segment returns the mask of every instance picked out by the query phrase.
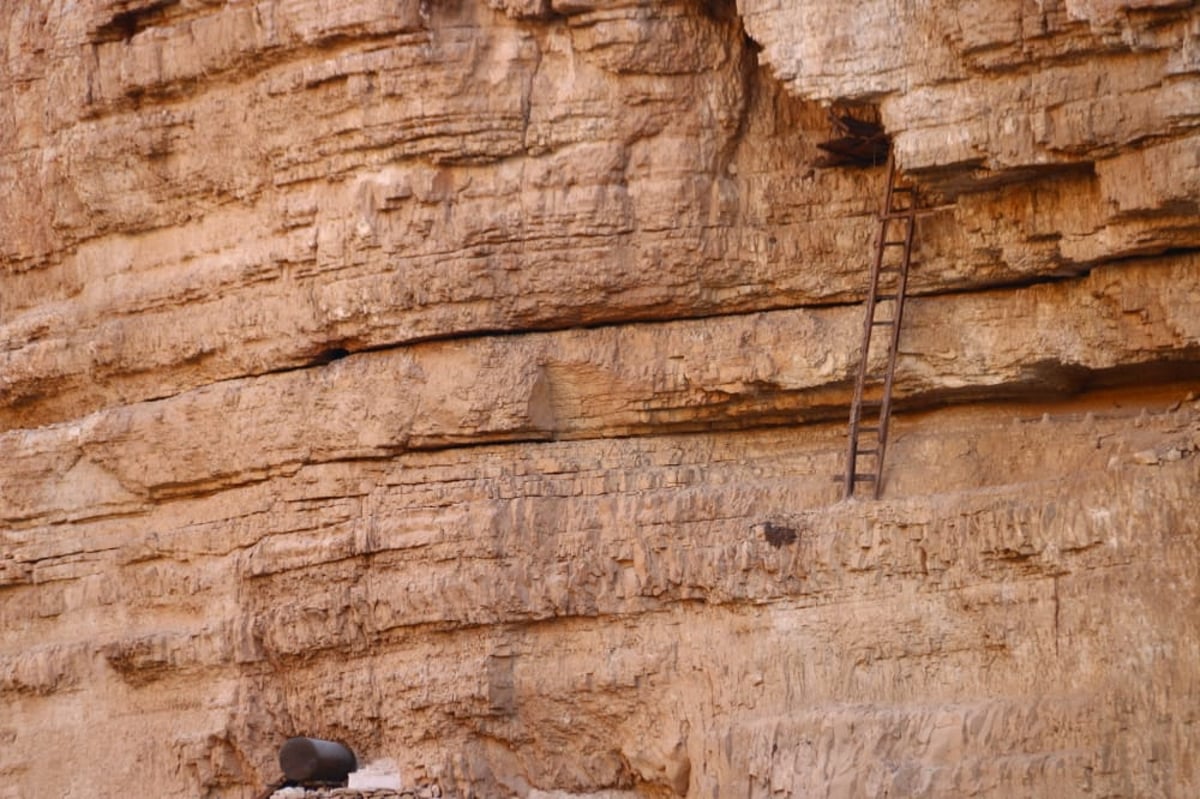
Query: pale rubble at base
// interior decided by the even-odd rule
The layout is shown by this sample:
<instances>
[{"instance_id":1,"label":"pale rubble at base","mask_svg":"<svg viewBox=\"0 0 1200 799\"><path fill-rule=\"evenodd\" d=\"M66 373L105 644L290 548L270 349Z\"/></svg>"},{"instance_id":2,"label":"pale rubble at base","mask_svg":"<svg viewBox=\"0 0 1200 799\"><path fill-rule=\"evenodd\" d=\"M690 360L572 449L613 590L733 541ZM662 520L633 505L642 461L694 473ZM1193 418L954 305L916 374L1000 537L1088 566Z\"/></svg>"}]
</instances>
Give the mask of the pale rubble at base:
<instances>
[{"instance_id":1,"label":"pale rubble at base","mask_svg":"<svg viewBox=\"0 0 1200 799\"><path fill-rule=\"evenodd\" d=\"M314 788L292 787L279 789L270 795L271 799L438 799L443 796L452 799L452 795L442 793L437 785L406 789L366 789L345 787L333 788Z\"/></svg>"}]
</instances>

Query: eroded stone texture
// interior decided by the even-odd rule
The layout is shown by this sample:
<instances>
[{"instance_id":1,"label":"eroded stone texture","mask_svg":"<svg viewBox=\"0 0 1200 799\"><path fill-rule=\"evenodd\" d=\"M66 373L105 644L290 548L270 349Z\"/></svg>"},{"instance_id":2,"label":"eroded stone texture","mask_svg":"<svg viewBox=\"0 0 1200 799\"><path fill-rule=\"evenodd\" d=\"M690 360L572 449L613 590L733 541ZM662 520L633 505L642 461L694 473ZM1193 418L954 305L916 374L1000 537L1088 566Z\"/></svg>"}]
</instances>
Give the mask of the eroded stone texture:
<instances>
[{"instance_id":1,"label":"eroded stone texture","mask_svg":"<svg viewBox=\"0 0 1200 799\"><path fill-rule=\"evenodd\" d=\"M897 2L425 0L39 0L0 8L0 309L0 797L150 794L250 799L278 777L277 746L295 733L348 741L363 757L395 759L407 785L478 797L1190 796L1200 791L1195 729L1200 703L1200 532L1192 509L1200 482L1200 59L1200 10L1187 1ZM872 104L933 211L923 217L897 372L897 406L882 502L838 502L847 413L883 167L819 169L829 110Z\"/></svg>"},{"instance_id":2,"label":"eroded stone texture","mask_svg":"<svg viewBox=\"0 0 1200 799\"><path fill-rule=\"evenodd\" d=\"M39 641L6 657L4 682L23 778L59 790L83 778L46 782L34 726L49 703L127 706L121 715L93 722L100 733L137 721L156 733L132 745L113 734L87 738L87 751L107 760L126 750L201 771L228 747L232 783L270 774L280 731L318 728L365 751L394 753L405 766L445 762L435 777L461 789L520 793L522 784L572 790L685 783L705 792L753 777L758 789L852 795L876 785L926 785L929 793L1010 792L1023 784L1135 794L1194 785L1185 733L1196 677L1196 618L1176 611L1197 599L1194 517L1187 501L1195 488L1200 408L1126 410L1128 396L1085 406L941 412L934 425L901 419L890 502L834 505L839 430L671 436L463 449L313 466L221 492L222 502L183 496L132 515L23 526L8 543L30 577L6 589L4 639ZM1133 455L1157 447L1163 461L1146 467ZM131 772L86 776L115 787ZM64 740L83 743L68 723Z\"/></svg>"}]
</instances>

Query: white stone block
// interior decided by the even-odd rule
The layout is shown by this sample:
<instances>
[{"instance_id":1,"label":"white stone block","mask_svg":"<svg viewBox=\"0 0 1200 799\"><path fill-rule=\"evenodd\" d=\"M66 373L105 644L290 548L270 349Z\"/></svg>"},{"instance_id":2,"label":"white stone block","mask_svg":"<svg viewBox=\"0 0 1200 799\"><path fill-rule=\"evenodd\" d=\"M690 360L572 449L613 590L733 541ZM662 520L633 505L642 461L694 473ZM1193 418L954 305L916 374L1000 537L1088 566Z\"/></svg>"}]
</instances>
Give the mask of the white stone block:
<instances>
[{"instance_id":1,"label":"white stone block","mask_svg":"<svg viewBox=\"0 0 1200 799\"><path fill-rule=\"evenodd\" d=\"M384 789L401 790L402 784L399 769L392 760L381 760L372 762L348 775L348 785L349 789L366 790Z\"/></svg>"}]
</instances>

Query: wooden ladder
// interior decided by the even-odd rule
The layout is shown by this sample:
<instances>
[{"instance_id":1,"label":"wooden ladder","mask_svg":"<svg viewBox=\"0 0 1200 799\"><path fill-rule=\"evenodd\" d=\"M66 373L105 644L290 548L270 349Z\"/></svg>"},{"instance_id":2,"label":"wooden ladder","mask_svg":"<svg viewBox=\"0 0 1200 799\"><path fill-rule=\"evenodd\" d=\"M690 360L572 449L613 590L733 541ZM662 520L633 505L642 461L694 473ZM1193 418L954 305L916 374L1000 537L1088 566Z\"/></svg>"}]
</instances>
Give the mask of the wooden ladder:
<instances>
[{"instance_id":1,"label":"wooden ladder","mask_svg":"<svg viewBox=\"0 0 1200 799\"><path fill-rule=\"evenodd\" d=\"M879 219L879 232L870 273L859 362L850 414L847 459L844 477L844 498L852 498L858 483L872 483L874 499L881 495L884 458L886 450L894 374L917 216L917 189L898 174L893 154L888 154L886 190ZM877 327L885 337L886 350L882 375L872 369L872 345ZM864 412L868 414L867 424L863 423ZM860 466L860 458L865 458L868 462Z\"/></svg>"}]
</instances>

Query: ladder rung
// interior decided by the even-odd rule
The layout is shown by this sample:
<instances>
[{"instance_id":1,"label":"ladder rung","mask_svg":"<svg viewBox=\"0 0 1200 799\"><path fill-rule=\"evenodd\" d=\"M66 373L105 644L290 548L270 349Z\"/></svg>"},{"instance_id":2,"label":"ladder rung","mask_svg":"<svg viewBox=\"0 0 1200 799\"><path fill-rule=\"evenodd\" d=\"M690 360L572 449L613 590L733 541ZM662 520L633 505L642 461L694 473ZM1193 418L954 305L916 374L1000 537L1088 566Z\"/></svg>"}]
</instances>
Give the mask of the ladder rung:
<instances>
[{"instance_id":1,"label":"ladder rung","mask_svg":"<svg viewBox=\"0 0 1200 799\"><path fill-rule=\"evenodd\" d=\"M854 481L859 482L874 482L876 479L875 475L871 474L860 474L856 473L853 477Z\"/></svg>"},{"instance_id":2,"label":"ladder rung","mask_svg":"<svg viewBox=\"0 0 1200 799\"><path fill-rule=\"evenodd\" d=\"M874 326L890 326L894 324L894 320L887 319L885 320L873 320L871 324Z\"/></svg>"},{"instance_id":3,"label":"ladder rung","mask_svg":"<svg viewBox=\"0 0 1200 799\"><path fill-rule=\"evenodd\" d=\"M892 209L887 213L881 216L882 219L912 219L918 211L914 208L907 208L905 209Z\"/></svg>"},{"instance_id":4,"label":"ladder rung","mask_svg":"<svg viewBox=\"0 0 1200 799\"><path fill-rule=\"evenodd\" d=\"M864 432L876 433L880 432L878 427L873 427L861 426L857 429L860 434Z\"/></svg>"},{"instance_id":5,"label":"ladder rung","mask_svg":"<svg viewBox=\"0 0 1200 799\"><path fill-rule=\"evenodd\" d=\"M857 455L878 455L878 448L872 448L870 449L859 449L855 451Z\"/></svg>"},{"instance_id":6,"label":"ladder rung","mask_svg":"<svg viewBox=\"0 0 1200 799\"><path fill-rule=\"evenodd\" d=\"M893 240L883 242L884 246L903 246L907 244L907 240L901 240L897 241Z\"/></svg>"}]
</instances>

